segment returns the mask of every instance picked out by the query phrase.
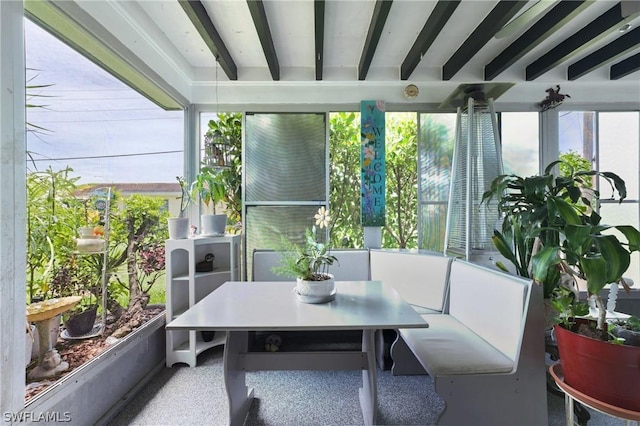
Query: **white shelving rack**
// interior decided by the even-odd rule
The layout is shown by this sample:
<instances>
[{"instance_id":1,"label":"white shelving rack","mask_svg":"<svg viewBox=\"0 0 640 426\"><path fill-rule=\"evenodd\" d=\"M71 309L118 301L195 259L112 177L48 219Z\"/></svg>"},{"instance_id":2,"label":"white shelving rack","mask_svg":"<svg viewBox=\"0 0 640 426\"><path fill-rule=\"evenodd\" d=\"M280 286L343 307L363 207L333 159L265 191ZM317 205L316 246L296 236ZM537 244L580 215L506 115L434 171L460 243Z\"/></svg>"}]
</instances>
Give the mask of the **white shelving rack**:
<instances>
[{"instance_id":1,"label":"white shelving rack","mask_svg":"<svg viewBox=\"0 0 640 426\"><path fill-rule=\"evenodd\" d=\"M213 237L198 237L175 240L167 240L165 245L166 267L166 315L167 323L176 318L225 282L240 279L240 249L241 239L240 235L226 235ZM197 355L205 350L225 343L226 333L216 332L211 339L203 340L203 333L193 330L166 330L166 366L170 367L177 363L185 363L192 367L197 366ZM214 270L206 272L196 272L196 264L204 260L209 252L215 256L213 262Z\"/></svg>"}]
</instances>

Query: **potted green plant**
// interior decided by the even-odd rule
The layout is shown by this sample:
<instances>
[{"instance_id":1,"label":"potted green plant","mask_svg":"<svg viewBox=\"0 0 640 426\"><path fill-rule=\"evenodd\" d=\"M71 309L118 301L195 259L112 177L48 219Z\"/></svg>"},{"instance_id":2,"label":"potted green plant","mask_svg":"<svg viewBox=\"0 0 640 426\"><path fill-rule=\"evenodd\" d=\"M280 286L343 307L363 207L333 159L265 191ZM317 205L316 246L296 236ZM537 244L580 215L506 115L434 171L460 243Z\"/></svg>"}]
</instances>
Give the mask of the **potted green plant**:
<instances>
[{"instance_id":1,"label":"potted green plant","mask_svg":"<svg viewBox=\"0 0 640 426\"><path fill-rule=\"evenodd\" d=\"M203 164L217 167L217 179L224 187L225 194L221 202L224 203L228 226L233 225L230 232L239 231L241 226L242 198L242 113L218 113L215 119L209 120L207 130L205 134L205 155L203 159ZM222 149L225 167L216 166L216 162L211 160L219 157L211 154Z\"/></svg>"},{"instance_id":2,"label":"potted green plant","mask_svg":"<svg viewBox=\"0 0 640 426\"><path fill-rule=\"evenodd\" d=\"M56 298L71 296L79 297L77 304L63 314L62 319L67 337L77 337L89 334L95 326L98 306L97 301L97 295L99 291L99 272L93 269L90 262L84 257L72 258L63 264L57 267L50 284L51 290Z\"/></svg>"},{"instance_id":3,"label":"potted green plant","mask_svg":"<svg viewBox=\"0 0 640 426\"><path fill-rule=\"evenodd\" d=\"M551 298L555 290L560 287L569 276L565 261L561 262L558 250L562 239L566 239L565 231L568 225L577 224L593 213L593 220L600 217L592 210L592 203L597 200L598 194L592 187L593 176L600 176L612 187L612 196L617 191L620 202L626 197L626 189L624 181L612 172L598 172L573 168L572 161L560 160L551 163L544 169L544 174L525 177L512 174L498 176L492 183L490 189L483 194L483 202L488 202L493 198L497 199L502 221L500 229L496 229L492 238L494 245L503 257L514 265L516 275L535 279L538 284L542 285L546 311L546 329L551 329L555 322L552 318L556 313L552 306ZM498 260L495 265L504 271L511 272L507 266ZM562 171L557 177L553 171L557 167Z\"/></svg>"},{"instance_id":4,"label":"potted green plant","mask_svg":"<svg viewBox=\"0 0 640 426\"><path fill-rule=\"evenodd\" d=\"M328 272L330 267L338 259L331 254L329 246L319 240L318 229L327 228L325 235L326 241L328 241L328 227L330 219L329 211L321 206L314 217L316 225L305 230L304 240L303 244L295 244L288 241L283 241L284 248L279 266L272 268L274 273L296 279L296 286L294 290L299 300L306 303L324 303L334 299L336 290L334 277Z\"/></svg>"},{"instance_id":5,"label":"potted green plant","mask_svg":"<svg viewBox=\"0 0 640 426\"><path fill-rule=\"evenodd\" d=\"M227 218L226 214L217 214L216 209L216 205L225 198L225 186L221 183L218 171L215 167L207 166L202 166L191 185L191 197L194 198L198 197L205 206L206 213L201 215L201 234L209 236L219 236L225 234Z\"/></svg>"},{"instance_id":6,"label":"potted green plant","mask_svg":"<svg viewBox=\"0 0 640 426\"><path fill-rule=\"evenodd\" d=\"M606 307L600 294L607 284L616 283L626 286L623 276L630 264L630 253L639 249L640 232L632 226L609 226L601 223L601 218L594 208L600 200L600 193L592 188L592 179L597 175L611 186L612 196L621 202L626 196L626 184L616 173L587 170L576 170L565 162L557 161L547 165L544 175L525 178L511 175L498 177L486 197L499 195L501 210L506 214L502 229L494 234L494 242L502 254L512 261L518 262L519 272L545 286L545 292L555 306L561 309L560 317L561 323L554 326L563 373L567 384L593 397L620 407L640 411L637 395L640 391L640 371L637 367L640 352L630 354L637 349L609 343ZM564 289L563 284L575 289L579 280L586 282L587 293L598 308L598 320L574 318L589 312L585 304L579 301L576 292ZM557 177L552 172L553 168L563 165L566 171ZM633 371L623 371L624 364L631 365Z\"/></svg>"},{"instance_id":7,"label":"potted green plant","mask_svg":"<svg viewBox=\"0 0 640 426\"><path fill-rule=\"evenodd\" d=\"M607 310L601 294L607 284L627 285L623 277L630 264L630 254L639 249L640 233L636 228L628 225L611 227L600 223L600 217L593 211L591 214L582 216L582 223L567 225L563 233L565 241L554 254L549 250L549 258L540 262L539 269L560 259L565 264L572 277L586 281L588 298L594 302L598 312L597 320L580 316L589 313L588 306L571 295L558 297L554 300L555 306L561 309L560 323L555 326L554 332L558 347L562 369L567 384L588 395L612 405L634 411L640 411L640 371L638 363L640 359L640 347L623 344L625 340L613 334L616 324L607 322ZM604 232L614 229L625 238L620 239L614 234Z\"/></svg>"},{"instance_id":8,"label":"potted green plant","mask_svg":"<svg viewBox=\"0 0 640 426\"><path fill-rule=\"evenodd\" d=\"M183 239L188 237L189 233L189 218L185 217L185 213L191 201L190 191L187 183L183 177L177 175L176 179L179 184L181 193L179 198L180 202L178 217L168 217L169 237L171 239Z\"/></svg>"}]
</instances>

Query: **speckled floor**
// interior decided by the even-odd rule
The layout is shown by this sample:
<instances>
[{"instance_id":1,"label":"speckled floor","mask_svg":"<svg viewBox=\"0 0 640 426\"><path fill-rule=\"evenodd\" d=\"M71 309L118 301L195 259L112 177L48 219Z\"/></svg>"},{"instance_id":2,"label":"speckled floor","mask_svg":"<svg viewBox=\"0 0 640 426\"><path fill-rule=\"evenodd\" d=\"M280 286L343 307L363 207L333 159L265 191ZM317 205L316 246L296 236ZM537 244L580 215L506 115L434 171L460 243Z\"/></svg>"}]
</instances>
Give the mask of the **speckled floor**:
<instances>
[{"instance_id":1,"label":"speckled floor","mask_svg":"<svg viewBox=\"0 0 640 426\"><path fill-rule=\"evenodd\" d=\"M358 425L363 423L357 391L361 385L361 373L356 371L317 372L313 371L280 371L276 372L247 372L247 384L254 389L255 398L245 423L246 426L261 425L295 426L306 425ZM126 425L227 425L227 403L222 374L222 347L217 347L200 354L197 368L190 368L182 365L164 369L115 417L108 424L113 426ZM434 425L443 406L442 401L434 392L431 380L428 376L392 376L390 371L378 370L378 423L384 425ZM548 394L549 426L561 426L565 424L564 413L564 399ZM592 411L589 426L624 425L624 422ZM514 426L519 422L514 418Z\"/></svg>"}]
</instances>

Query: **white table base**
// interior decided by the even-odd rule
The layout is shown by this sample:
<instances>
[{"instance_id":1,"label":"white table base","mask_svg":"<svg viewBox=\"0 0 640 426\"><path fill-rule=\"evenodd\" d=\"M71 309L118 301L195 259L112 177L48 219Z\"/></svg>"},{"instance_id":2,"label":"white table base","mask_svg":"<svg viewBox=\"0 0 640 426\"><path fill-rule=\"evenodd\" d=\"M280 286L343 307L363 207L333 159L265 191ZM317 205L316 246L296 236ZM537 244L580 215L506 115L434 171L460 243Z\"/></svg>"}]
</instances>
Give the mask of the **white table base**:
<instances>
[{"instance_id":1,"label":"white table base","mask_svg":"<svg viewBox=\"0 0 640 426\"><path fill-rule=\"evenodd\" d=\"M364 421L367 425L375 424L377 411L377 377L374 336L375 330L367 329L363 331L362 344L362 351L320 351L298 352L248 352L248 331L228 331L224 354L224 377L229 405L229 423L233 426L243 424L245 420L253 399L254 391L246 386L246 371L314 370L362 370L363 385L359 390L359 395Z\"/></svg>"}]
</instances>

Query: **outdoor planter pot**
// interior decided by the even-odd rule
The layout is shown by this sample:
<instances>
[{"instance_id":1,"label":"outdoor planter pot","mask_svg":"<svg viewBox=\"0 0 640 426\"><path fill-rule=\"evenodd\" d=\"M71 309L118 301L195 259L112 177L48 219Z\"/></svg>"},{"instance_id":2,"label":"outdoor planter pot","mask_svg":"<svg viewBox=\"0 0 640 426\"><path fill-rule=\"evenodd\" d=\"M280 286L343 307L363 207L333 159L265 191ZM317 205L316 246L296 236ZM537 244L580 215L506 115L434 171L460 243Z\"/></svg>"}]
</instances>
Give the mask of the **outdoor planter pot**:
<instances>
[{"instance_id":1,"label":"outdoor planter pot","mask_svg":"<svg viewBox=\"0 0 640 426\"><path fill-rule=\"evenodd\" d=\"M565 380L568 385L585 394L606 403L629 410L640 412L640 347L624 345L619 345L585 336L569 330L558 324L554 329L560 355L560 360ZM580 323L596 322L592 320L582 319L576 319L572 329L577 330Z\"/></svg>"},{"instance_id":2,"label":"outdoor planter pot","mask_svg":"<svg viewBox=\"0 0 640 426\"><path fill-rule=\"evenodd\" d=\"M64 323L68 335L74 337L82 336L90 332L93 328L95 323L98 305L94 305L79 313L73 313Z\"/></svg>"},{"instance_id":3,"label":"outdoor planter pot","mask_svg":"<svg viewBox=\"0 0 640 426\"><path fill-rule=\"evenodd\" d=\"M165 349L165 312L161 312L137 329L119 340L97 356L58 380L55 384L31 399L26 405L24 411L41 413L50 412L68 413L73 424L94 424L107 422L114 417L124 404L128 403L131 396L144 387L150 378L164 367Z\"/></svg>"}]
</instances>

